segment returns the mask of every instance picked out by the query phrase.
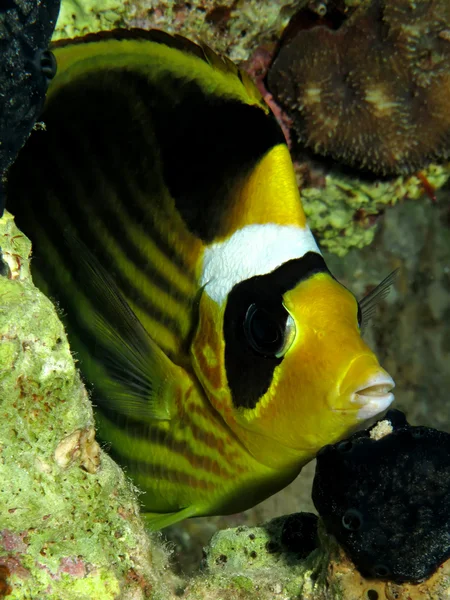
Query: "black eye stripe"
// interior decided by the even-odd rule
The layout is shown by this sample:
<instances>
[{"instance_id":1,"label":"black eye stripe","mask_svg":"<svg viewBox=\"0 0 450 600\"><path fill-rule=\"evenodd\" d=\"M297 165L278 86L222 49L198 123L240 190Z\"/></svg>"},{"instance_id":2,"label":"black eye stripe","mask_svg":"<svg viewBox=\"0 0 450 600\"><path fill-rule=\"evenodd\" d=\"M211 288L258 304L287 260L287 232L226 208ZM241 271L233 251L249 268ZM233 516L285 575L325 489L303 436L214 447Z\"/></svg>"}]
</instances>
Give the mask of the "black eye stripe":
<instances>
[{"instance_id":1,"label":"black eye stripe","mask_svg":"<svg viewBox=\"0 0 450 600\"><path fill-rule=\"evenodd\" d=\"M267 391L272 381L274 369L282 362L283 358L275 356L274 347L265 353L263 348L252 347L246 334L245 324L249 309L254 305L260 310L267 313L281 329L282 336L286 324L287 312L282 304L284 293L293 288L301 281L319 272L329 272L323 259L318 253L309 252L304 257L292 260L282 265L271 273L251 278L235 285L228 297L224 318L225 362L228 382L235 407L255 408L259 400Z\"/></svg>"}]
</instances>

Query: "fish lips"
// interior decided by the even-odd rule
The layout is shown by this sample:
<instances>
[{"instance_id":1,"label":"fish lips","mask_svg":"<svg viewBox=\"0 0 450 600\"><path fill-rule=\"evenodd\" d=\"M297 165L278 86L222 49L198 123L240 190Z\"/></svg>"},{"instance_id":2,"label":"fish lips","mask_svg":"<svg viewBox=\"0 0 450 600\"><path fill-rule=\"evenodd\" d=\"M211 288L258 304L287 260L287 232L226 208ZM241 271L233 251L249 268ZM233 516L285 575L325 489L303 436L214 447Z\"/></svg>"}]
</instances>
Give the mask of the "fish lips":
<instances>
[{"instance_id":1,"label":"fish lips","mask_svg":"<svg viewBox=\"0 0 450 600\"><path fill-rule=\"evenodd\" d=\"M332 408L336 411L357 411L357 419L363 421L383 412L390 406L394 399L392 391L395 386L394 380L384 369L380 367L375 357L371 355L359 355L351 364L338 388L338 402Z\"/></svg>"}]
</instances>

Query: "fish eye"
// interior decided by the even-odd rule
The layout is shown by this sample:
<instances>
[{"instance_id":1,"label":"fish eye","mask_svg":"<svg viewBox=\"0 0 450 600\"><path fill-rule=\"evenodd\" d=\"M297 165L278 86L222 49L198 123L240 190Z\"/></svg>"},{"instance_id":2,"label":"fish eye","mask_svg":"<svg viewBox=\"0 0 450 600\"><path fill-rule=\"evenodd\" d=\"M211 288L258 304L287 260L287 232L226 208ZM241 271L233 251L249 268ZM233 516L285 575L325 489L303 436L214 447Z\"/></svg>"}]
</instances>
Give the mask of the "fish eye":
<instances>
[{"instance_id":1,"label":"fish eye","mask_svg":"<svg viewBox=\"0 0 450 600\"><path fill-rule=\"evenodd\" d=\"M279 358L283 356L292 344L295 334L295 324L293 319L289 313L282 307L282 312L277 311L278 314L272 312L253 303L249 307L246 313L244 321L244 330L246 338L251 348L256 352L266 357L275 357Z\"/></svg>"}]
</instances>

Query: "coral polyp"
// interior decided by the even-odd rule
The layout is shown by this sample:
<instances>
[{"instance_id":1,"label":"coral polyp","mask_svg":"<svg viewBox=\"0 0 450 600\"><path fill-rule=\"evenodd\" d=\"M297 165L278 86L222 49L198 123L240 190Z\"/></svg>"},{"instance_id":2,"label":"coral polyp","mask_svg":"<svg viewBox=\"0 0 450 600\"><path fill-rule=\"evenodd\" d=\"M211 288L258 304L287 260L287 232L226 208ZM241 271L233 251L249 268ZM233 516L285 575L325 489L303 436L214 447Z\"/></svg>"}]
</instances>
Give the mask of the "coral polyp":
<instances>
[{"instance_id":1,"label":"coral polyp","mask_svg":"<svg viewBox=\"0 0 450 600\"><path fill-rule=\"evenodd\" d=\"M294 121L294 128L301 142L318 154L328 156L345 164L384 175L407 174L421 169L432 161L450 156L450 113L447 108L450 91L450 3L446 0L368 0L363 2L346 18L334 19L326 15L312 22L307 15L304 24L281 48L269 72L268 81L269 90Z\"/></svg>"}]
</instances>

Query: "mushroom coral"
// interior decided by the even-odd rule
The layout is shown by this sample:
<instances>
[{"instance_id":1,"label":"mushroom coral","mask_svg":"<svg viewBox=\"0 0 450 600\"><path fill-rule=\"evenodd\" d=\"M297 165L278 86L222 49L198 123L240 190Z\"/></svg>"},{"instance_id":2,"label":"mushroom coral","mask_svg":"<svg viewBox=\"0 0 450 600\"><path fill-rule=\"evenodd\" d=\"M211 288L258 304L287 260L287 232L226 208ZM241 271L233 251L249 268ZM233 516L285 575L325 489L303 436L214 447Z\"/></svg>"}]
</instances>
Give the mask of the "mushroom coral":
<instances>
[{"instance_id":1,"label":"mushroom coral","mask_svg":"<svg viewBox=\"0 0 450 600\"><path fill-rule=\"evenodd\" d=\"M365 0L347 16L340 15L338 20L333 19L332 11L312 23L308 16L294 35L283 44L269 71L268 80L269 91L292 119L300 142L318 154L328 156L349 166L366 169L381 175L407 174L419 170L432 161L447 158L450 154L450 112L447 105L450 92L450 1L443 0Z\"/></svg>"}]
</instances>

